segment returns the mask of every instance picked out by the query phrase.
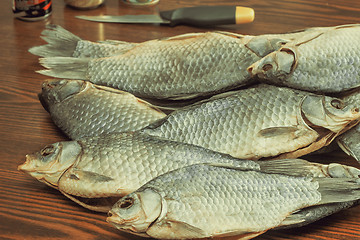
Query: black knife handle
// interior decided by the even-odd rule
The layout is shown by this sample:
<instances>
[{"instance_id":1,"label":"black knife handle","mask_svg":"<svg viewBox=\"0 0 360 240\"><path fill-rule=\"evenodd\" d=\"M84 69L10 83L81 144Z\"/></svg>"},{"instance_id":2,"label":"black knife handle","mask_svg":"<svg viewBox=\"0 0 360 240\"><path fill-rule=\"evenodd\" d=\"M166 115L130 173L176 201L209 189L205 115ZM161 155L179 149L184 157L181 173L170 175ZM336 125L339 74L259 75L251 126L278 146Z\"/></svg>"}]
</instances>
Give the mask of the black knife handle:
<instances>
[{"instance_id":1,"label":"black knife handle","mask_svg":"<svg viewBox=\"0 0 360 240\"><path fill-rule=\"evenodd\" d=\"M170 21L170 26L174 26L180 24L184 24L203 27L204 26L218 25L235 24L237 23L236 16L236 10L237 6L198 6L200 7L195 7L181 8L173 10L165 11L160 12L160 17L164 19Z\"/></svg>"}]
</instances>

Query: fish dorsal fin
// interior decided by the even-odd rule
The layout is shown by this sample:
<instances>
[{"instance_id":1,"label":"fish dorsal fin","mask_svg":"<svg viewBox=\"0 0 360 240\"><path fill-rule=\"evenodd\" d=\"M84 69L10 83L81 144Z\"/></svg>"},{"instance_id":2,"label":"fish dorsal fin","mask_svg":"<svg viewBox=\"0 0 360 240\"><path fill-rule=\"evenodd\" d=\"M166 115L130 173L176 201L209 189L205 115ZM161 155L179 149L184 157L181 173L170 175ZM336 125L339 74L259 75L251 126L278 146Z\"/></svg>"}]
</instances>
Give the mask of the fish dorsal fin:
<instances>
[{"instance_id":1,"label":"fish dorsal fin","mask_svg":"<svg viewBox=\"0 0 360 240\"><path fill-rule=\"evenodd\" d=\"M167 110L167 108L165 107L157 106L146 101L137 97L134 95L128 92L120 90L105 86L97 85L93 85L93 87L99 90L108 92L120 95L126 96L133 99L133 102L135 102L140 105L143 105L150 109L150 108L159 113L164 115L165 118L166 114L161 110L159 109L163 109Z\"/></svg>"},{"instance_id":2,"label":"fish dorsal fin","mask_svg":"<svg viewBox=\"0 0 360 240\"><path fill-rule=\"evenodd\" d=\"M97 43L103 44L116 45L114 46L119 45L136 45L136 43L126 42L127 41L113 40L103 40L101 41L97 41Z\"/></svg>"},{"instance_id":3,"label":"fish dorsal fin","mask_svg":"<svg viewBox=\"0 0 360 240\"><path fill-rule=\"evenodd\" d=\"M161 221L161 223L156 223L156 222L145 232L150 236L156 238L163 238L163 236L166 236L170 238L168 239L173 239L176 237L177 239L181 238L182 239L186 239L201 238L210 237L201 229L196 227L185 222L175 220L163 219L166 221Z\"/></svg>"},{"instance_id":4,"label":"fish dorsal fin","mask_svg":"<svg viewBox=\"0 0 360 240\"><path fill-rule=\"evenodd\" d=\"M209 33L185 33L187 34L183 34L175 36L164 38L157 40L151 40L154 41L167 41L180 40L184 40L194 38L201 36L203 36Z\"/></svg>"}]
</instances>

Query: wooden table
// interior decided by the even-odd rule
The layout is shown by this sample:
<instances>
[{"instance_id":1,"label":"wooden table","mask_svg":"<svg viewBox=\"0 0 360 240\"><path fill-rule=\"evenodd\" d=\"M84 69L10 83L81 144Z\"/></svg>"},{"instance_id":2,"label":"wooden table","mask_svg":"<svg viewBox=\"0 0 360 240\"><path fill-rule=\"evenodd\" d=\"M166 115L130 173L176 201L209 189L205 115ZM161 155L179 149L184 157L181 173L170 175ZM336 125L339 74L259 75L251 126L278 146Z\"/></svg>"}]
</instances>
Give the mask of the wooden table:
<instances>
[{"instance_id":1,"label":"wooden table","mask_svg":"<svg viewBox=\"0 0 360 240\"><path fill-rule=\"evenodd\" d=\"M34 72L41 69L37 57L27 52L30 47L44 43L39 37L45 25L51 23L60 25L81 37L93 41L111 39L137 42L191 32L200 32L212 30L223 30L246 34L278 33L315 26L328 26L360 22L360 1L346 0L279 0L248 0L238 1L226 0L222 1L208 0L185 1L181 0L161 0L157 7L137 8L126 6L119 0L107 0L105 5L94 10L80 11L66 7L61 0L53 1L53 15L46 20L35 22L25 22L15 19L11 10L11 1L1 1L0 16L1 20L0 35L1 78L0 85L0 239L7 239L130 239L141 239L139 238L118 232L105 222L106 215L91 212L74 203L55 190L17 170L17 166L24 162L26 154L39 150L48 143L66 140L65 136L58 130L40 104L37 98L41 82L47 78ZM88 22L74 18L75 15L84 14L125 14L152 13L156 11L186 6L226 4L238 4L255 8L256 16L254 23L237 26L218 27L209 29L180 26L174 28L156 25L135 25ZM270 231L256 239L360 239L360 207L354 207L302 228L292 230ZM356 161L340 152L322 157L325 162L335 161L356 165Z\"/></svg>"}]
</instances>

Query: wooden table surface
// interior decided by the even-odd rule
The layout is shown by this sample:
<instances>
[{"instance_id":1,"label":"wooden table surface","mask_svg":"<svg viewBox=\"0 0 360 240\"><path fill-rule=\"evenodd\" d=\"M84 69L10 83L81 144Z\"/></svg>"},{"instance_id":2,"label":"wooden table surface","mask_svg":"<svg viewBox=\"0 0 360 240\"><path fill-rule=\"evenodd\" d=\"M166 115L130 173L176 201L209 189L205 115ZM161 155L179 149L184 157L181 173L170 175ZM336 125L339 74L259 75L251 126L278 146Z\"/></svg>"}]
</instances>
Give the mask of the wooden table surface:
<instances>
[{"instance_id":1,"label":"wooden table surface","mask_svg":"<svg viewBox=\"0 0 360 240\"><path fill-rule=\"evenodd\" d=\"M37 98L41 82L47 78L34 72L41 69L37 58L26 51L32 46L45 43L38 37L46 24L59 24L84 39L93 41L111 39L137 42L191 32L202 32L212 30L223 30L246 34L278 33L315 26L328 26L360 22L360 1L346 0L246 0L238 1L226 0L222 1L208 0L185 1L181 0L161 0L157 7L135 8L124 5L121 0L106 0L105 5L94 10L80 11L66 7L62 0L53 1L53 15L46 20L35 22L26 22L15 19L11 10L11 0L0 2L0 16L1 20L0 33L0 67L1 71L0 88L0 231L0 239L100 239L104 240L117 239L141 239L139 238L118 232L105 222L106 215L92 212L77 205L55 190L17 170L17 166L24 162L26 154L39 150L47 144L67 139L53 124L48 114L42 107ZM180 7L207 4L240 5L255 8L256 16L254 23L237 26L229 26L204 29L185 26L171 27L155 25L136 25L88 22L74 18L75 15L88 14L142 14ZM292 230L270 231L255 239L360 239L360 207L358 206L328 217L308 226ZM321 157L324 162L340 162L357 166L355 160L340 152Z\"/></svg>"}]
</instances>

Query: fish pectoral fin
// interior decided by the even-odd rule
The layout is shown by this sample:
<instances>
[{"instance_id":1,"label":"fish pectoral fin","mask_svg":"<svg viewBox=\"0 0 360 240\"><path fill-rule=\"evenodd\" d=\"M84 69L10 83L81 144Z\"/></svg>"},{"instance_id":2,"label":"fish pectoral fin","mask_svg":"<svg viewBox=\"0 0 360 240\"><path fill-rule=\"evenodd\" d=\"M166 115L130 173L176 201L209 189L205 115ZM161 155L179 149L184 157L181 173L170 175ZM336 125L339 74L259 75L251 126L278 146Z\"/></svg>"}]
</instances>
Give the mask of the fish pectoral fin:
<instances>
[{"instance_id":1,"label":"fish pectoral fin","mask_svg":"<svg viewBox=\"0 0 360 240\"><path fill-rule=\"evenodd\" d=\"M156 223L151 226L146 232L149 236L156 238L163 237L165 233L170 238L172 238L172 236L176 236L178 238L187 239L211 237L205 233L202 229L196 227L185 222L173 220L166 220L166 222Z\"/></svg>"},{"instance_id":2,"label":"fish pectoral fin","mask_svg":"<svg viewBox=\"0 0 360 240\"><path fill-rule=\"evenodd\" d=\"M347 144L344 143L341 138L339 139L337 139L337 143L340 148L348 155L353 157L354 158L359 162L360 162L360 159L358 157Z\"/></svg>"},{"instance_id":3,"label":"fish pectoral fin","mask_svg":"<svg viewBox=\"0 0 360 240\"><path fill-rule=\"evenodd\" d=\"M266 138L272 138L288 135L286 136L296 137L297 134L295 133L300 129L294 126L285 126L283 127L271 127L263 129L258 132L258 136Z\"/></svg>"},{"instance_id":4,"label":"fish pectoral fin","mask_svg":"<svg viewBox=\"0 0 360 240\"><path fill-rule=\"evenodd\" d=\"M78 181L89 182L98 182L96 183L103 182L108 182L114 180L113 178L100 174L94 172L81 170L79 169L70 169L66 174L67 177L74 180Z\"/></svg>"}]
</instances>

